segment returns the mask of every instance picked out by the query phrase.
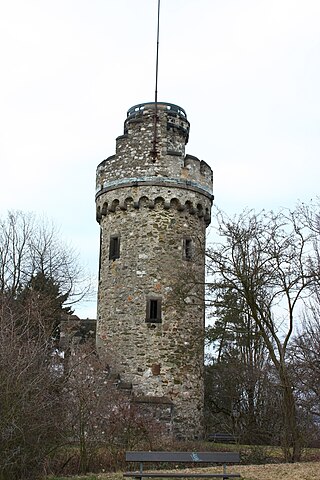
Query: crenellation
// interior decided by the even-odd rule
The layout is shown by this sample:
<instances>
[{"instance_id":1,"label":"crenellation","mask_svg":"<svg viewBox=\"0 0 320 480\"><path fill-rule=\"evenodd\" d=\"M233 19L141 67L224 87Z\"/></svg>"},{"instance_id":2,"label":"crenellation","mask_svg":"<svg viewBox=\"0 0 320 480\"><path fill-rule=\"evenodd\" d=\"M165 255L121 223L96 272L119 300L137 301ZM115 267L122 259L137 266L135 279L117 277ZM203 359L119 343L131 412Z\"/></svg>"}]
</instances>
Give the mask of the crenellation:
<instances>
[{"instance_id":1,"label":"crenellation","mask_svg":"<svg viewBox=\"0 0 320 480\"><path fill-rule=\"evenodd\" d=\"M199 171L200 173L200 160L196 157L192 155L188 154L187 154L184 159L184 167L187 168L193 172L191 173L197 174Z\"/></svg>"},{"instance_id":2,"label":"crenellation","mask_svg":"<svg viewBox=\"0 0 320 480\"><path fill-rule=\"evenodd\" d=\"M151 197L147 196L137 197L126 197L127 192L123 192L123 195L116 198L111 194L107 202L105 197L102 205L97 202L97 217L101 218L106 215L114 212L118 209L122 210L139 209L142 207L146 207L150 209L162 209L167 210L171 208L176 209L179 213L186 212L192 215L196 214L200 218L204 218L204 212L209 211L208 207L209 201L202 203L197 202L196 198L192 202L187 194L183 199L180 193L180 198L175 197L171 197L172 193L170 191L170 197Z\"/></svg>"}]
</instances>

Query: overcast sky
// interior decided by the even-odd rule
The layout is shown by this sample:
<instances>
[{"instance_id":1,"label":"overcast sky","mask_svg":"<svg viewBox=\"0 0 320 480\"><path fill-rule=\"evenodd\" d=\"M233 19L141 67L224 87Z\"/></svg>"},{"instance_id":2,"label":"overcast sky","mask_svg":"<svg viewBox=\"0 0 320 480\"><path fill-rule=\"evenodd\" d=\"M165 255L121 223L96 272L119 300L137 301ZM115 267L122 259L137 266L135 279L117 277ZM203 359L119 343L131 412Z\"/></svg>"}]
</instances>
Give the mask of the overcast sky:
<instances>
[{"instance_id":1,"label":"overcast sky","mask_svg":"<svg viewBox=\"0 0 320 480\"><path fill-rule=\"evenodd\" d=\"M73 244L80 253L81 262L96 276L98 267L99 229L95 221L95 172L97 164L115 152L115 138L122 133L127 109L135 104L154 100L157 0L0 0L0 155L1 163L0 210L1 216L11 209L44 213L60 228L62 237ZM214 171L214 193L217 205L230 214L241 211L244 207L274 209L294 206L297 200L308 201L319 194L320 161L320 0L161 0L159 76L158 99L177 104L186 110L191 129L186 152L208 162ZM96 307L93 301L75 310L81 316L96 317Z\"/></svg>"}]
</instances>

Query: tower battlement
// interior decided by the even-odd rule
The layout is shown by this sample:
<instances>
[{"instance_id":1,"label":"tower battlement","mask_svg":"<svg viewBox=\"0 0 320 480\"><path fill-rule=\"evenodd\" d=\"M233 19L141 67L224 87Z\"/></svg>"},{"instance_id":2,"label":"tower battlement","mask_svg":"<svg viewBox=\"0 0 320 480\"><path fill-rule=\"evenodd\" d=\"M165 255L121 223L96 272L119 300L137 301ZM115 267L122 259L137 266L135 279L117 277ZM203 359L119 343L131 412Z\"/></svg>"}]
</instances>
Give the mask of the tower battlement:
<instances>
[{"instance_id":1,"label":"tower battlement","mask_svg":"<svg viewBox=\"0 0 320 480\"><path fill-rule=\"evenodd\" d=\"M111 373L119 376L124 383L132 385L132 393L136 398L165 399L172 402L172 432L179 437L189 438L202 437L203 396L204 332L205 233L211 219L212 191L212 170L208 164L194 156L185 153L190 127L185 110L176 105L164 102L152 103L134 105L127 112L123 134L116 139L116 152L98 165L96 180L96 211L101 233L98 302L97 343L99 354L104 357Z\"/></svg>"},{"instance_id":2,"label":"tower battlement","mask_svg":"<svg viewBox=\"0 0 320 480\"><path fill-rule=\"evenodd\" d=\"M128 185L147 183L152 182L165 187L175 185L188 190L192 186L212 200L212 170L208 164L191 155L185 155L185 146L188 139L190 126L185 111L180 107L174 104L162 103L157 104L157 123L154 127L155 103L144 103L130 108L127 113L127 118L124 125L124 134L116 139L116 153L99 164L97 168L96 187L96 198L107 191ZM152 153L154 141L154 135L156 139L157 155L156 159Z\"/></svg>"}]
</instances>

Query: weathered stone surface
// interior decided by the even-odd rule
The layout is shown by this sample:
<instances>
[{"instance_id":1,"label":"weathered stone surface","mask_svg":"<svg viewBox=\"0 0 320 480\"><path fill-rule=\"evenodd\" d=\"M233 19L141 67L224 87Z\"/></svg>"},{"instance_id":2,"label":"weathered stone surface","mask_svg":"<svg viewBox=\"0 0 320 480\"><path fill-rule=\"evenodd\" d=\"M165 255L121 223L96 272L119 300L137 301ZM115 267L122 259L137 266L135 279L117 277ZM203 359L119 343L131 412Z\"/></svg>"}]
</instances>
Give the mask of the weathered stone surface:
<instances>
[{"instance_id":1,"label":"weathered stone surface","mask_svg":"<svg viewBox=\"0 0 320 480\"><path fill-rule=\"evenodd\" d=\"M189 132L189 123L183 110L168 104L158 104L156 132L156 142L154 146L154 104L145 104L134 110L130 109L124 128L124 135L116 139L116 154L104 161L97 167L97 218L101 227L97 339L99 354L104 356L113 374L119 374L122 381L132 384L132 390L135 396L143 398L162 397L172 401L173 431L178 436L192 438L202 436L203 382L204 290L204 254L206 226L210 223L212 196L212 171L207 164L190 155L185 156L185 147ZM161 308L161 321L147 321L150 302L156 301L157 308ZM110 236L118 236L120 240L119 258L110 259Z\"/></svg>"}]
</instances>

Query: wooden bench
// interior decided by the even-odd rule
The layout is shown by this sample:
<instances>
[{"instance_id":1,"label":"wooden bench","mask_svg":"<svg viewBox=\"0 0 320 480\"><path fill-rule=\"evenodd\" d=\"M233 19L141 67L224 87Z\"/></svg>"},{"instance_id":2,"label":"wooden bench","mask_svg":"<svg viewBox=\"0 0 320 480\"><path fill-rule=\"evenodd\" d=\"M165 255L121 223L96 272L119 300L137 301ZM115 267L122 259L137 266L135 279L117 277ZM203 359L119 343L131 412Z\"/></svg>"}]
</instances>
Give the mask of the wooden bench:
<instances>
[{"instance_id":1,"label":"wooden bench","mask_svg":"<svg viewBox=\"0 0 320 480\"><path fill-rule=\"evenodd\" d=\"M212 433L214 434L209 434L207 438L208 441L220 443L237 443L237 442L239 439L240 438L232 434L226 433Z\"/></svg>"},{"instance_id":2,"label":"wooden bench","mask_svg":"<svg viewBox=\"0 0 320 480\"><path fill-rule=\"evenodd\" d=\"M124 477L132 477L136 479L149 478L217 478L226 479L242 476L237 473L231 473L227 472L227 464L240 463L240 454L237 452L144 452L132 451L126 453L126 461L129 462L139 463L139 471L128 471L123 474ZM157 470L148 471L144 469L145 463L160 463L165 464L169 463L180 464L222 464L222 473L186 473L174 471L164 472L163 464L161 471Z\"/></svg>"}]
</instances>

